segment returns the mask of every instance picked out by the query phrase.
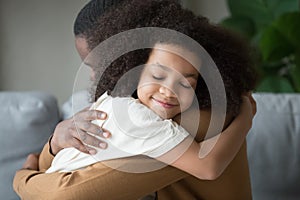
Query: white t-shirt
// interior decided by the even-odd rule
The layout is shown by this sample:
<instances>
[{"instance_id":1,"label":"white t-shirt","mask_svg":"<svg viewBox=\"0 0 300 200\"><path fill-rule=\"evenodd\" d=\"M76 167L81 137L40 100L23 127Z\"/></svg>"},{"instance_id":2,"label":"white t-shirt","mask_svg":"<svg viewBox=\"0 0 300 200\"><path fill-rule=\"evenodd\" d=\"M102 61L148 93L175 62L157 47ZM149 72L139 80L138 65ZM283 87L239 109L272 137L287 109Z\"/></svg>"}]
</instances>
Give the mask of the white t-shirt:
<instances>
[{"instance_id":1,"label":"white t-shirt","mask_svg":"<svg viewBox=\"0 0 300 200\"><path fill-rule=\"evenodd\" d=\"M112 134L111 138L107 139L108 146L106 150L97 149L98 153L95 155L91 155L83 153L74 148L67 148L60 151L55 157L50 168L45 173L57 172L55 171L66 172L82 168L100 161L102 161L139 155L145 155L154 158L158 157L166 153L175 147L186 138L189 134L186 130L170 119L162 119L150 109L139 102L139 100L129 97L112 97L104 93L90 108L105 111L108 115L107 120L95 120L94 123L110 131Z\"/></svg>"}]
</instances>

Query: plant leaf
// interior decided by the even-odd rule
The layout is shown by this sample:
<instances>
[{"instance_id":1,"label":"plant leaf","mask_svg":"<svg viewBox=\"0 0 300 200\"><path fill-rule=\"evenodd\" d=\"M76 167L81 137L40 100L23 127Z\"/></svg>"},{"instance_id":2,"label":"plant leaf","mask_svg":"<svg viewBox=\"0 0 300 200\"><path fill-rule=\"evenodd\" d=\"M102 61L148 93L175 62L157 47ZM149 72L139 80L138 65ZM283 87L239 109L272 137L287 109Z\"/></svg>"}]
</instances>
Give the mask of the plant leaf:
<instances>
[{"instance_id":1,"label":"plant leaf","mask_svg":"<svg viewBox=\"0 0 300 200\"><path fill-rule=\"evenodd\" d=\"M261 0L250 0L252 1L246 0L227 0L229 9L233 17L234 16L245 16L251 18L255 22L257 29L261 29L263 27L267 25L273 20L272 15L268 10L267 8Z\"/></svg>"},{"instance_id":2,"label":"plant leaf","mask_svg":"<svg viewBox=\"0 0 300 200\"><path fill-rule=\"evenodd\" d=\"M257 88L256 92L264 92L283 93L292 93L296 91L293 88L291 83L286 78L274 75L271 75L264 78Z\"/></svg>"},{"instance_id":3,"label":"plant leaf","mask_svg":"<svg viewBox=\"0 0 300 200\"><path fill-rule=\"evenodd\" d=\"M221 23L221 25L230 29L250 39L251 38L254 36L255 32L255 25L252 19L249 18L244 16L233 16L235 17L231 17L224 19Z\"/></svg>"},{"instance_id":4,"label":"plant leaf","mask_svg":"<svg viewBox=\"0 0 300 200\"><path fill-rule=\"evenodd\" d=\"M265 27L269 25L272 21L282 14L286 12L290 12L299 10L299 1L297 0L227 0L227 4L232 15L233 16L245 16L251 18L255 22L257 30L261 30Z\"/></svg>"},{"instance_id":5,"label":"plant leaf","mask_svg":"<svg viewBox=\"0 0 300 200\"><path fill-rule=\"evenodd\" d=\"M282 15L274 22L274 26L281 34L285 36L290 43L296 47L294 48L299 48L300 44L300 12L293 12L291 13L286 13Z\"/></svg>"},{"instance_id":6,"label":"plant leaf","mask_svg":"<svg viewBox=\"0 0 300 200\"><path fill-rule=\"evenodd\" d=\"M283 14L287 12L299 11L299 0L266 0L266 2L270 11L273 13L274 18L277 18Z\"/></svg>"},{"instance_id":7,"label":"plant leaf","mask_svg":"<svg viewBox=\"0 0 300 200\"><path fill-rule=\"evenodd\" d=\"M289 42L277 29L272 26L267 27L262 34L259 44L259 46L261 50L264 62L265 61L274 61L279 60L285 57L290 55L294 50L294 46L291 44Z\"/></svg>"}]
</instances>

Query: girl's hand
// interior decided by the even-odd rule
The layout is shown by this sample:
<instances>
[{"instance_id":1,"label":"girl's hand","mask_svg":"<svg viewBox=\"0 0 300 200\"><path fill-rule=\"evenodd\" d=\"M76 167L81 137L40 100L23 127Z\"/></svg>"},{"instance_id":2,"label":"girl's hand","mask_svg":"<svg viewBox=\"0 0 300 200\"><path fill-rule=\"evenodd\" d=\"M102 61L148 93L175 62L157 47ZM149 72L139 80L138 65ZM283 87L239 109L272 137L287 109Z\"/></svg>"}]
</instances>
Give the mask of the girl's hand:
<instances>
[{"instance_id":1,"label":"girl's hand","mask_svg":"<svg viewBox=\"0 0 300 200\"><path fill-rule=\"evenodd\" d=\"M103 138L109 138L111 134L107 131L98 126L92 123L93 120L102 120L106 119L106 114L103 112L95 110L88 110L88 108L81 111L76 114L71 118L63 121L59 123L56 127L52 138L50 143L52 154L56 155L62 148L73 147L84 153L95 154L97 151L93 148L86 145L89 145L104 149L105 149L108 144L94 136L99 136Z\"/></svg>"}]
</instances>

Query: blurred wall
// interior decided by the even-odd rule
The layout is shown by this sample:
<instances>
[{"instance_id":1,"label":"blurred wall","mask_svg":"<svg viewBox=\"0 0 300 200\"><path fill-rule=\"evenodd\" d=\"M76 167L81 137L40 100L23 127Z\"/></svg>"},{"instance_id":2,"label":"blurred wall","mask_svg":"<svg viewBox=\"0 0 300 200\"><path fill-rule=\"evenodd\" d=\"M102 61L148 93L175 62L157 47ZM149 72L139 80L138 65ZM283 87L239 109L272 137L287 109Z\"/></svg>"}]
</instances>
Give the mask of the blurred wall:
<instances>
[{"instance_id":1,"label":"blurred wall","mask_svg":"<svg viewBox=\"0 0 300 200\"><path fill-rule=\"evenodd\" d=\"M12 90L16 91L33 90L42 90L54 94L58 99L60 105L72 94L73 85L76 73L81 64L80 59L76 52L74 45L74 39L72 30L74 20L78 12L88 0L0 0L0 90ZM181 0L182 4L187 8L191 8L194 12L210 18L212 22L217 22L222 18L227 15L227 11L224 0Z\"/></svg>"},{"instance_id":2,"label":"blurred wall","mask_svg":"<svg viewBox=\"0 0 300 200\"><path fill-rule=\"evenodd\" d=\"M42 90L54 94L58 99L60 104L68 98L72 92L73 80L77 70L81 63L74 46L73 27L73 23L76 16L79 11L88 0L0 0L0 83L0 90L13 90L17 91L32 90Z\"/></svg>"}]
</instances>

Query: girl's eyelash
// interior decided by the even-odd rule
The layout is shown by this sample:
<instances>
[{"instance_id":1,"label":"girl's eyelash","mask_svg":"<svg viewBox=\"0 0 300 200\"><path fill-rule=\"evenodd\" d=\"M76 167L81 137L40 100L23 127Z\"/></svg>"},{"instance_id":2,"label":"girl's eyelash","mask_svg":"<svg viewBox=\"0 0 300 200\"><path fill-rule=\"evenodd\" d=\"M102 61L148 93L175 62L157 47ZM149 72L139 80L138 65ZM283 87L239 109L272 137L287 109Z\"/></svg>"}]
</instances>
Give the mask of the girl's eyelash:
<instances>
[{"instance_id":1,"label":"girl's eyelash","mask_svg":"<svg viewBox=\"0 0 300 200\"><path fill-rule=\"evenodd\" d=\"M152 79L153 78L157 80L163 80L164 78L165 77L161 77L152 75Z\"/></svg>"},{"instance_id":2,"label":"girl's eyelash","mask_svg":"<svg viewBox=\"0 0 300 200\"><path fill-rule=\"evenodd\" d=\"M187 85L182 83L179 83L181 86L187 89L189 89L193 87L191 85ZM152 79L153 78L156 80L164 80L164 77L160 77L158 76L152 75Z\"/></svg>"},{"instance_id":3,"label":"girl's eyelash","mask_svg":"<svg viewBox=\"0 0 300 200\"><path fill-rule=\"evenodd\" d=\"M189 89L193 87L190 85L186 85L182 83L180 83L181 86L187 89Z\"/></svg>"}]
</instances>

